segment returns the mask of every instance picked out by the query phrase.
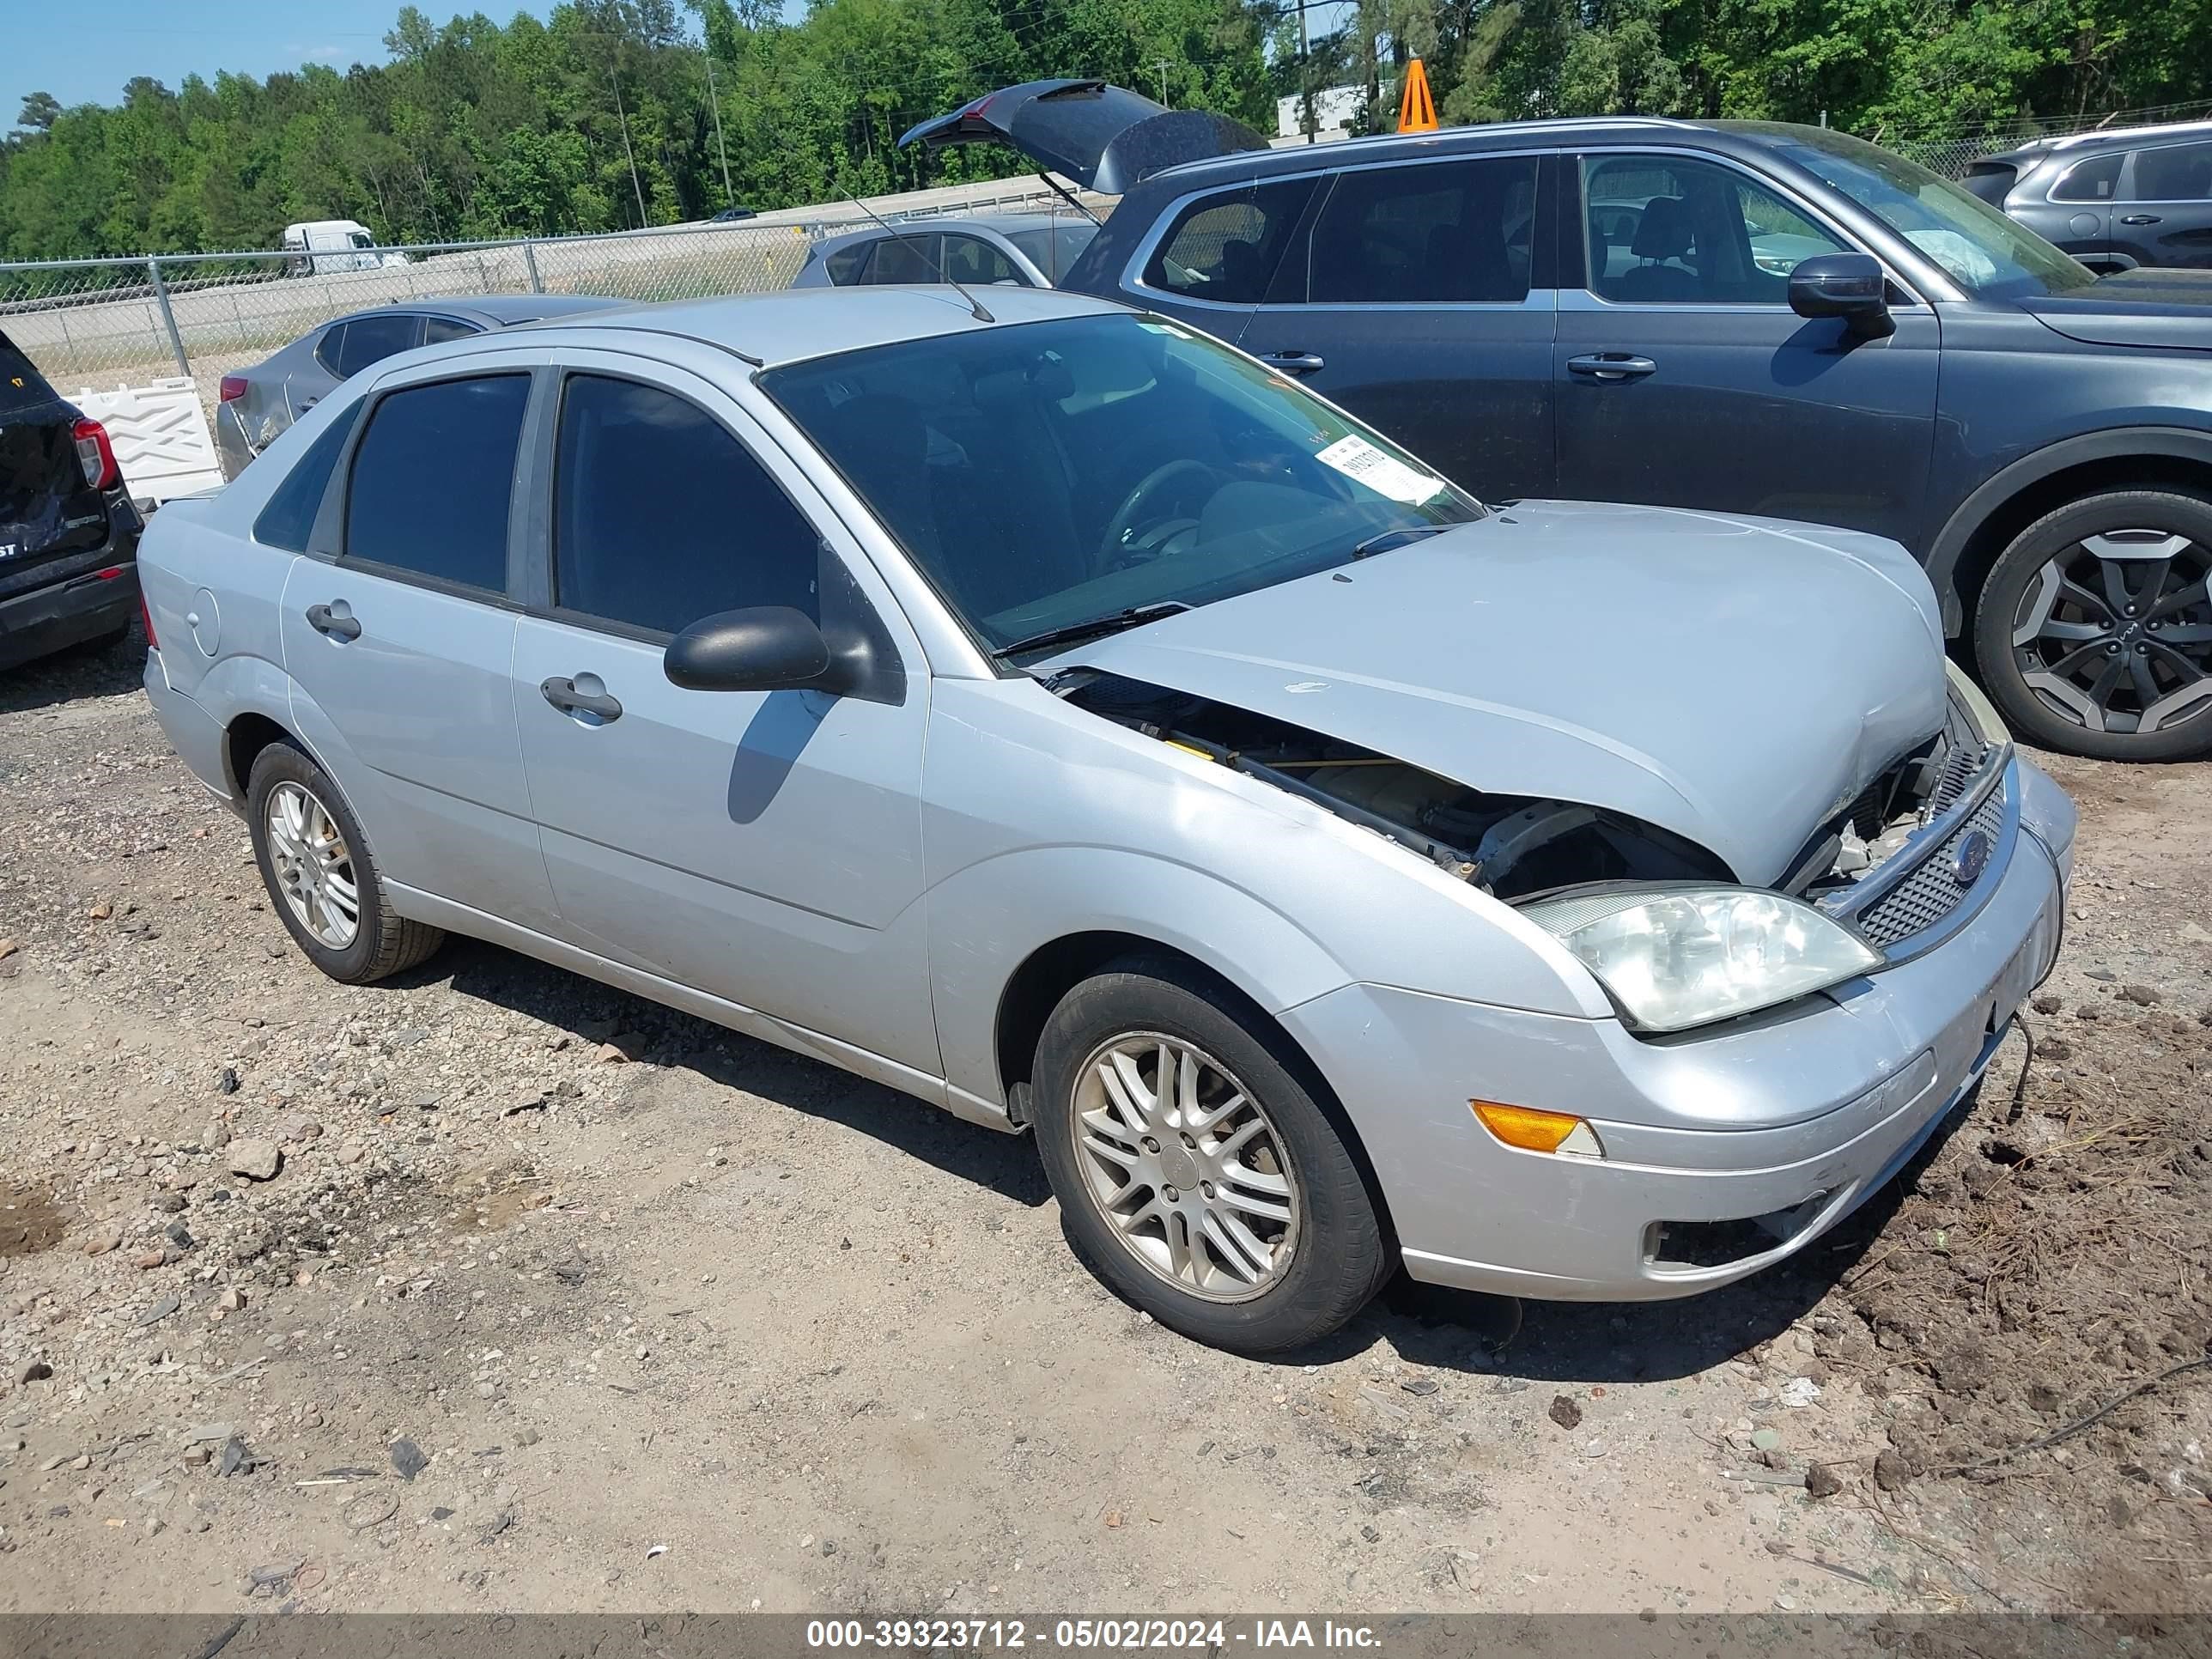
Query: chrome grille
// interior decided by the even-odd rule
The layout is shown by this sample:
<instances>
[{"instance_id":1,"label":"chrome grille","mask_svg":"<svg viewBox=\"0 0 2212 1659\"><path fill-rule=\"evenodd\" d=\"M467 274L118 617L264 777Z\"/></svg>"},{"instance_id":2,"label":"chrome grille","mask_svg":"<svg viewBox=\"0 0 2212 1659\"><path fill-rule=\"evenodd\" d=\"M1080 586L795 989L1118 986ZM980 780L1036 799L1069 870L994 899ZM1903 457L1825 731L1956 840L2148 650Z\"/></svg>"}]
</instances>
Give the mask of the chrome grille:
<instances>
[{"instance_id":1,"label":"chrome grille","mask_svg":"<svg viewBox=\"0 0 2212 1659\"><path fill-rule=\"evenodd\" d=\"M1966 898L1972 889L1960 886L1954 876L1954 858L1963 841L1977 830L1996 845L2004 821L2006 795L2001 787L1992 789L1959 829L1933 849L1896 887L1854 918L1861 932L1878 948L1887 949L1941 922ZM1992 869L1982 879L1993 879L1998 872Z\"/></svg>"}]
</instances>

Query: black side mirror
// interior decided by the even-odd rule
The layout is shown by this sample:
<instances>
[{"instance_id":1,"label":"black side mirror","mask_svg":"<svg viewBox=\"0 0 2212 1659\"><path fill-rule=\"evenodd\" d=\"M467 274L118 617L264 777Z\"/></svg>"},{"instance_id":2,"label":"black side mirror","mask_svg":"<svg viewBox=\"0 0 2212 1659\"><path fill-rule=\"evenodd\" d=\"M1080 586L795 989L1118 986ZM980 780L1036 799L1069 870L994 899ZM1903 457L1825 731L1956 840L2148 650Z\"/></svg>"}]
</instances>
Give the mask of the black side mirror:
<instances>
[{"instance_id":1,"label":"black side mirror","mask_svg":"<svg viewBox=\"0 0 2212 1659\"><path fill-rule=\"evenodd\" d=\"M1788 286L1789 302L1794 313L1807 319L1843 318L1850 331L1865 337L1883 337L1896 331L1888 309L1887 274L1874 257L1855 252L1811 257L1799 262L1790 272Z\"/></svg>"},{"instance_id":2,"label":"black side mirror","mask_svg":"<svg viewBox=\"0 0 2212 1659\"><path fill-rule=\"evenodd\" d=\"M846 678L820 629L799 611L786 606L758 606L716 613L691 624L670 641L664 656L664 672L672 684L688 689L714 691L761 691L811 689L836 692L844 690Z\"/></svg>"}]
</instances>

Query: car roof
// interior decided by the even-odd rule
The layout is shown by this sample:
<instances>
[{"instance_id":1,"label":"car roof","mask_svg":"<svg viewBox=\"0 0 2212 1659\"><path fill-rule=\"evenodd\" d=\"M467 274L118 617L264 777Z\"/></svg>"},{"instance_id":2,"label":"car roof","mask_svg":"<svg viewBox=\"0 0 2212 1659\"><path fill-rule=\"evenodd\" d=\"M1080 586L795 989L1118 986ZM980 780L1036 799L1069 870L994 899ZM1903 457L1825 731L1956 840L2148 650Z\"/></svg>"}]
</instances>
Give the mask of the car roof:
<instances>
[{"instance_id":1,"label":"car roof","mask_svg":"<svg viewBox=\"0 0 2212 1659\"><path fill-rule=\"evenodd\" d=\"M1757 138L1777 131L1765 126L1755 131L1657 117L1592 117L1493 123L1417 134L1386 134L1336 141L1324 146L1294 145L1260 151L1241 151L1183 163L1150 174L1143 182L1148 185L1164 180L1203 182L1208 176L1225 173L1244 179L1301 173L1425 155L1548 148L1562 142L1616 143L1667 134L1692 131Z\"/></svg>"},{"instance_id":2,"label":"car roof","mask_svg":"<svg viewBox=\"0 0 2212 1659\"><path fill-rule=\"evenodd\" d=\"M550 325L586 333L620 330L674 336L719 347L765 368L867 347L1066 317L1128 313L1128 308L1115 302L1058 290L994 285L981 291L993 321L977 319L959 292L948 284L790 289L663 303L568 317Z\"/></svg>"},{"instance_id":3,"label":"car roof","mask_svg":"<svg viewBox=\"0 0 2212 1659\"><path fill-rule=\"evenodd\" d=\"M440 296L393 302L356 311L332 319L327 327L359 319L395 313L417 313L429 312L471 320L493 329L559 318L577 313L629 307L635 301L604 296L573 295L496 295Z\"/></svg>"},{"instance_id":4,"label":"car roof","mask_svg":"<svg viewBox=\"0 0 2212 1659\"><path fill-rule=\"evenodd\" d=\"M2212 119L2102 130L2072 134L2048 136L2030 140L2007 149L1977 157L1977 161L1998 161L2068 152L2133 147L2148 143L2212 137Z\"/></svg>"},{"instance_id":5,"label":"car roof","mask_svg":"<svg viewBox=\"0 0 2212 1659\"><path fill-rule=\"evenodd\" d=\"M1005 235L1064 225L1095 230L1094 223L1076 215L1040 212L994 215L947 216L896 222L884 225L866 224L832 237L824 238L820 246L845 245L896 235L949 230L958 231L983 230Z\"/></svg>"}]
</instances>

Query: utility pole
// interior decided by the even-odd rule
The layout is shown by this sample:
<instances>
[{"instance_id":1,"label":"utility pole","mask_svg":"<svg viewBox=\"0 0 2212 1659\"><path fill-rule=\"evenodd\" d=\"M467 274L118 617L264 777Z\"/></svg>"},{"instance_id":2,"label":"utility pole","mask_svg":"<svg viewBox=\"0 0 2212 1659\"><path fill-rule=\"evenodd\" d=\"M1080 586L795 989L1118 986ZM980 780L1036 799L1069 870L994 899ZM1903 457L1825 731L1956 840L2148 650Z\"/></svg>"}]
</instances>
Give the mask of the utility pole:
<instances>
[{"instance_id":1,"label":"utility pole","mask_svg":"<svg viewBox=\"0 0 2212 1659\"><path fill-rule=\"evenodd\" d=\"M640 214L640 228L646 228L649 222L635 165L625 110L620 95L618 76L611 57L610 68L610 82L617 106L617 111L624 143L626 158Z\"/></svg>"},{"instance_id":2,"label":"utility pole","mask_svg":"<svg viewBox=\"0 0 2212 1659\"><path fill-rule=\"evenodd\" d=\"M1299 35L1299 71L1302 98L1301 121L1306 143L1311 145L1316 142L1317 118L1316 113L1308 17L1309 6L1302 3L1297 9Z\"/></svg>"},{"instance_id":3,"label":"utility pole","mask_svg":"<svg viewBox=\"0 0 2212 1659\"><path fill-rule=\"evenodd\" d=\"M710 106L713 114L721 172L725 186L725 207L735 205L726 157L726 151L715 87L711 41L702 40L702 50L706 61Z\"/></svg>"},{"instance_id":4,"label":"utility pole","mask_svg":"<svg viewBox=\"0 0 2212 1659\"><path fill-rule=\"evenodd\" d=\"M1153 66L1158 70L1160 78L1160 101L1164 106L1168 102L1168 95L1166 77L1168 70L1171 66L1171 60L1162 59L1154 61Z\"/></svg>"}]
</instances>

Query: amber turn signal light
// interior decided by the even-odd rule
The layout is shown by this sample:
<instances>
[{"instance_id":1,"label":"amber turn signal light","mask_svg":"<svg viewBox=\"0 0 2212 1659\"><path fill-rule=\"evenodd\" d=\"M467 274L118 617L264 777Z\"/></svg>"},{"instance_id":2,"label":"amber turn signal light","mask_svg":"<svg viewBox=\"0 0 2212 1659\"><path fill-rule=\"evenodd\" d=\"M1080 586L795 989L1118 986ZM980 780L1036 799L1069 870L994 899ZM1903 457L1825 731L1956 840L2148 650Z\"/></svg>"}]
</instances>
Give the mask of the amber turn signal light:
<instances>
[{"instance_id":1,"label":"amber turn signal light","mask_svg":"<svg viewBox=\"0 0 2212 1659\"><path fill-rule=\"evenodd\" d=\"M1469 1103L1480 1123L1498 1139L1510 1146L1532 1152L1602 1158L1603 1148L1589 1124L1581 1118L1567 1114L1473 1099Z\"/></svg>"}]
</instances>

